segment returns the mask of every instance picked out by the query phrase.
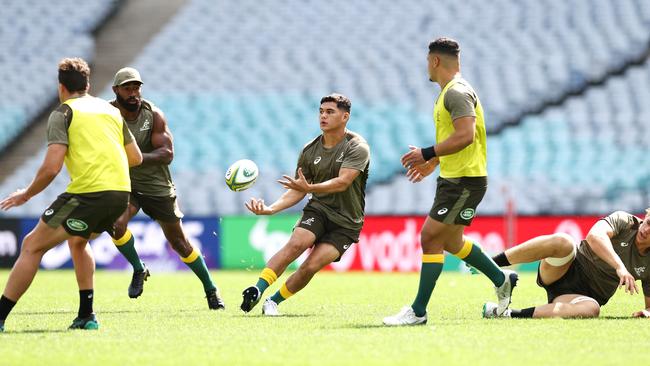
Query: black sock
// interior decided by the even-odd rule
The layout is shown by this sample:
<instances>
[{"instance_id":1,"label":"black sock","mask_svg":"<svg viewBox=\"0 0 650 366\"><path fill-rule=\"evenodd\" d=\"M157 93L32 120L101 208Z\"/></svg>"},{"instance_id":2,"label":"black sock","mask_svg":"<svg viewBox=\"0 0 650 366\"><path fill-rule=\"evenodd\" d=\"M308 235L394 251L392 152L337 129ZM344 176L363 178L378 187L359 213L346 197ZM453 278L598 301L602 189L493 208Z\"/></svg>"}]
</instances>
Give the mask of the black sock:
<instances>
[{"instance_id":1,"label":"black sock","mask_svg":"<svg viewBox=\"0 0 650 366\"><path fill-rule=\"evenodd\" d=\"M511 264L508 260L505 254L505 252L503 252L497 255L492 258L493 260L499 267L510 266Z\"/></svg>"},{"instance_id":2,"label":"black sock","mask_svg":"<svg viewBox=\"0 0 650 366\"><path fill-rule=\"evenodd\" d=\"M535 307L529 307L531 308L520 309L522 310L512 309L511 312L511 317L514 318L532 318L534 313Z\"/></svg>"},{"instance_id":3,"label":"black sock","mask_svg":"<svg viewBox=\"0 0 650 366\"><path fill-rule=\"evenodd\" d=\"M4 321L15 305L17 303L13 301L3 295L0 298L0 321Z\"/></svg>"},{"instance_id":4,"label":"black sock","mask_svg":"<svg viewBox=\"0 0 650 366\"><path fill-rule=\"evenodd\" d=\"M94 292L93 288L88 290L79 290L80 299L78 317L83 318L90 316L93 312L93 302Z\"/></svg>"}]
</instances>

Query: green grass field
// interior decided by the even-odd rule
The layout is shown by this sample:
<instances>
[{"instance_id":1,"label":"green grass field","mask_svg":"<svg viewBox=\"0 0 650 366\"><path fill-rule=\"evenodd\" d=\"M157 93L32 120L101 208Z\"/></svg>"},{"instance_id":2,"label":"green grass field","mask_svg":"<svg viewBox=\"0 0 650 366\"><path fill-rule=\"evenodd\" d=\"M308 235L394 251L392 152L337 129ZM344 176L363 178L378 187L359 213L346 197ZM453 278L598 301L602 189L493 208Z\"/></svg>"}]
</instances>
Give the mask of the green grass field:
<instances>
[{"instance_id":1,"label":"green grass field","mask_svg":"<svg viewBox=\"0 0 650 366\"><path fill-rule=\"evenodd\" d=\"M127 297L126 288L130 279L130 273L99 271L96 276L95 308L100 322L100 331L68 331L67 326L76 315L78 295L72 271L40 271L30 289L7 320L5 333L0 335L0 365L71 365L75 364L156 365L330 365L407 365L414 364L447 365L453 364L474 365L482 364L515 365L587 364L596 365L649 364L647 347L650 342L650 319L629 319L631 313L642 308L644 298L620 293L602 310L600 320L534 320L508 319L486 320L479 315L484 300L494 301L490 282L485 277L445 272L440 280L429 308L429 322L425 327L387 328L381 325L382 317L393 313L412 300L418 279L417 274L324 273L317 275L307 288L281 305L282 318L261 317L261 304L246 316L239 309L241 290L256 280L257 272L214 272L227 306L226 312L208 311L199 281L190 273L154 273L146 284L144 295L135 301ZM524 274L515 293L513 307L525 307L545 301L545 293L534 284L534 274ZM286 278L286 273L266 294L272 294ZM1 271L0 282L3 287L9 272Z\"/></svg>"}]
</instances>

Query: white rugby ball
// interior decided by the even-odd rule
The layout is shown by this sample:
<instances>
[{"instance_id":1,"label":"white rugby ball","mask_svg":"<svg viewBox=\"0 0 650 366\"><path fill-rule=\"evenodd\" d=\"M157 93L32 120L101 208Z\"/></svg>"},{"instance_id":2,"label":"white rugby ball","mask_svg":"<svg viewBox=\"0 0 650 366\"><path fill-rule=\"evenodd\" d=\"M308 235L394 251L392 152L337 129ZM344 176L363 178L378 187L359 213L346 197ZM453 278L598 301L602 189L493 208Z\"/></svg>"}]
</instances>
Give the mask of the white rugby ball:
<instances>
[{"instance_id":1,"label":"white rugby ball","mask_svg":"<svg viewBox=\"0 0 650 366\"><path fill-rule=\"evenodd\" d=\"M226 172L225 177L225 181L228 187L233 191L242 191L248 189L255 183L259 173L258 166L251 160L247 159L243 159L237 161L230 166Z\"/></svg>"}]
</instances>

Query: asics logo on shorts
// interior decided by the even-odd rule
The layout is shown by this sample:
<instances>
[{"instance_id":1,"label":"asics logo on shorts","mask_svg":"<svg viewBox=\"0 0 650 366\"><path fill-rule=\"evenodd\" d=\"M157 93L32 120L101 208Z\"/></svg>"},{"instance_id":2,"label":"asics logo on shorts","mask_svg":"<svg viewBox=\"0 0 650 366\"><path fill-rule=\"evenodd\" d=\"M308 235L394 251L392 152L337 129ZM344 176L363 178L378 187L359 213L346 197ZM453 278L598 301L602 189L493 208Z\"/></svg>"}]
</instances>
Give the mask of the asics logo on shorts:
<instances>
[{"instance_id":1,"label":"asics logo on shorts","mask_svg":"<svg viewBox=\"0 0 650 366\"><path fill-rule=\"evenodd\" d=\"M301 224L305 225L310 226L314 223L315 219L315 218L311 217L313 218L309 218L301 222Z\"/></svg>"},{"instance_id":2,"label":"asics logo on shorts","mask_svg":"<svg viewBox=\"0 0 650 366\"><path fill-rule=\"evenodd\" d=\"M49 216L53 214L54 210L53 209L49 209L45 211L44 214L45 216Z\"/></svg>"},{"instance_id":3,"label":"asics logo on shorts","mask_svg":"<svg viewBox=\"0 0 650 366\"><path fill-rule=\"evenodd\" d=\"M443 215L448 212L448 208L443 208L437 211L438 215Z\"/></svg>"},{"instance_id":4,"label":"asics logo on shorts","mask_svg":"<svg viewBox=\"0 0 650 366\"><path fill-rule=\"evenodd\" d=\"M350 246L350 244L346 244L348 245L344 245L343 248L345 250L347 250Z\"/></svg>"}]
</instances>

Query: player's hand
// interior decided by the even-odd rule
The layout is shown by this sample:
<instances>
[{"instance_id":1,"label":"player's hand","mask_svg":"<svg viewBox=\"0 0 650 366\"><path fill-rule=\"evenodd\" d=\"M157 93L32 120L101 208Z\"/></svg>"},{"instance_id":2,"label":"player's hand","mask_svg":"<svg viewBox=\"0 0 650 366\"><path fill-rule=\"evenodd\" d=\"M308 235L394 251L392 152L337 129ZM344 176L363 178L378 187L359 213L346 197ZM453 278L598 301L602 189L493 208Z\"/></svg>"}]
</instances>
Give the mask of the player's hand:
<instances>
[{"instance_id":1,"label":"player's hand","mask_svg":"<svg viewBox=\"0 0 650 366\"><path fill-rule=\"evenodd\" d=\"M638 318L650 318L650 312L648 309L644 309L636 312L632 314L633 317Z\"/></svg>"},{"instance_id":2,"label":"player's hand","mask_svg":"<svg viewBox=\"0 0 650 366\"><path fill-rule=\"evenodd\" d=\"M624 287L626 292L632 295L639 292L634 278L625 267L619 267L616 271L617 275L619 278L619 288Z\"/></svg>"},{"instance_id":3,"label":"player's hand","mask_svg":"<svg viewBox=\"0 0 650 366\"><path fill-rule=\"evenodd\" d=\"M277 181L284 186L283 187L287 189L292 189L304 193L310 193L311 187L309 183L306 179L302 172L302 168L298 168L298 177L299 178L295 179L287 175L283 175L283 179Z\"/></svg>"},{"instance_id":4,"label":"player's hand","mask_svg":"<svg viewBox=\"0 0 650 366\"><path fill-rule=\"evenodd\" d=\"M422 149L415 146L409 145L410 151L405 154L401 157L401 162L403 166L407 169L409 169L414 166L422 164L426 162L422 154Z\"/></svg>"},{"instance_id":5,"label":"player's hand","mask_svg":"<svg viewBox=\"0 0 650 366\"><path fill-rule=\"evenodd\" d=\"M26 189L19 189L11 194L0 202L0 209L5 210L5 211L13 207L20 206L27 202L30 198L26 193Z\"/></svg>"},{"instance_id":6,"label":"player's hand","mask_svg":"<svg viewBox=\"0 0 650 366\"><path fill-rule=\"evenodd\" d=\"M270 215L274 213L271 207L265 205L264 200L262 199L251 198L249 202L245 202L245 205L248 210L257 215Z\"/></svg>"},{"instance_id":7,"label":"player's hand","mask_svg":"<svg viewBox=\"0 0 650 366\"><path fill-rule=\"evenodd\" d=\"M433 172L439 163L439 157L435 157L432 159L422 164L416 165L408 169L406 174L407 178L413 183L421 182L424 178L433 173Z\"/></svg>"}]
</instances>

